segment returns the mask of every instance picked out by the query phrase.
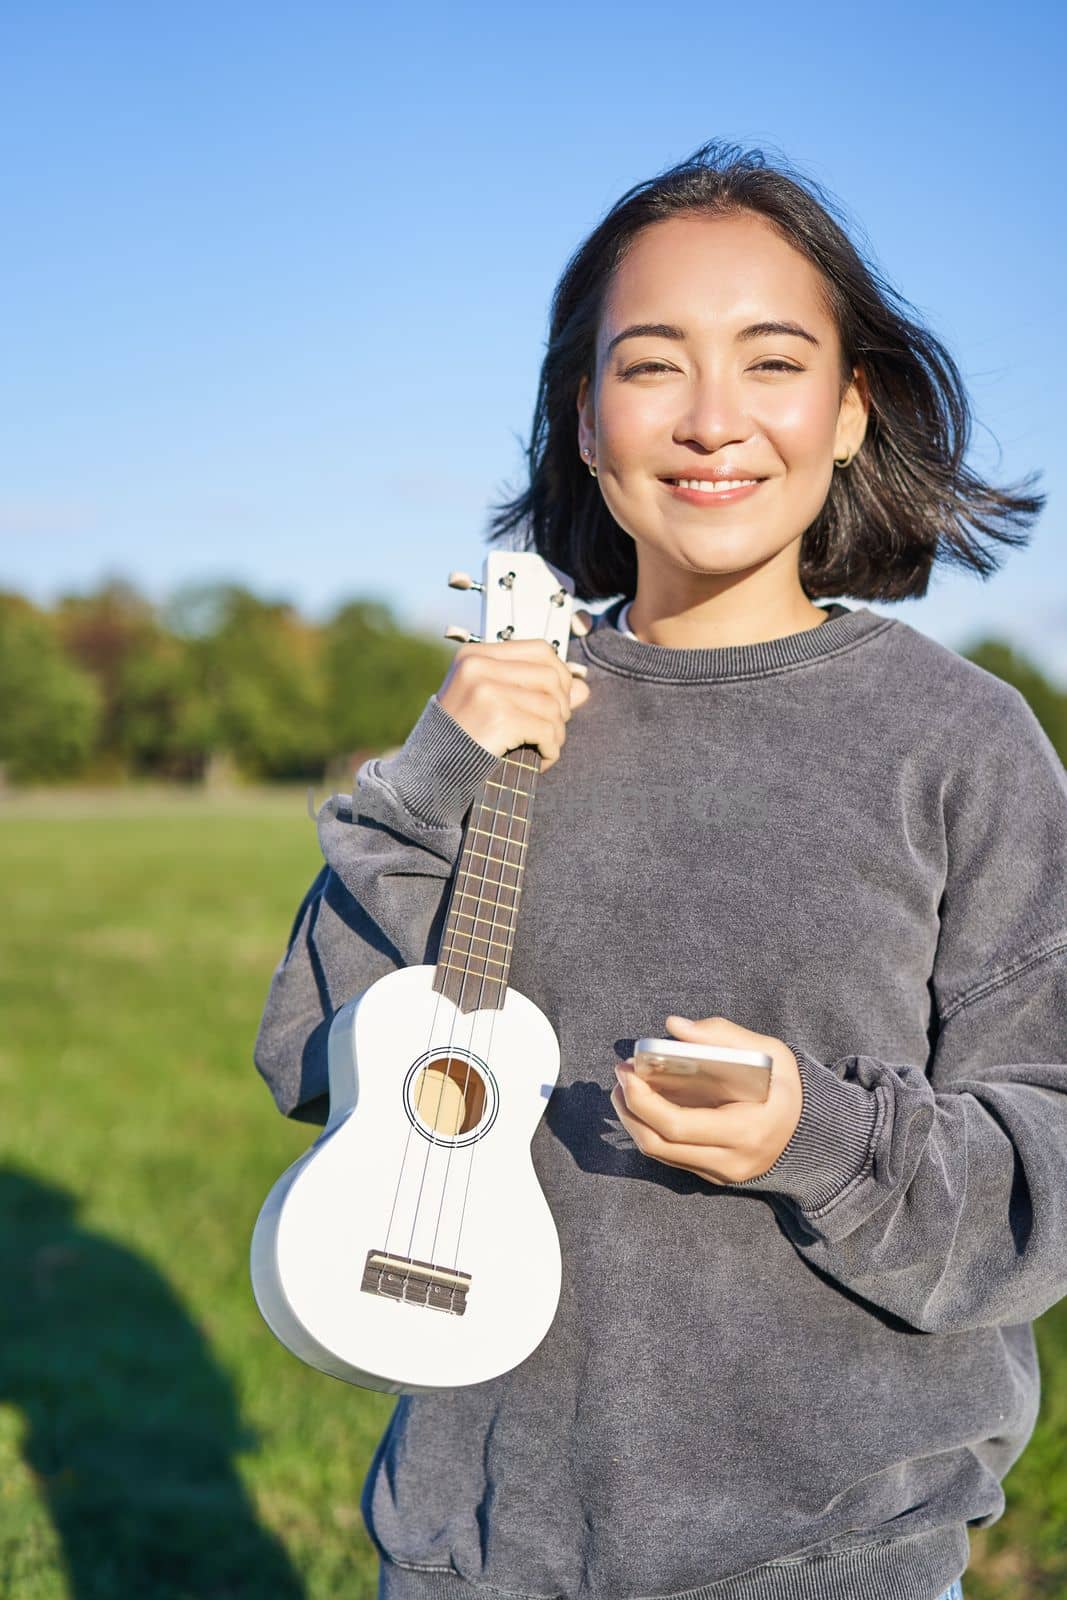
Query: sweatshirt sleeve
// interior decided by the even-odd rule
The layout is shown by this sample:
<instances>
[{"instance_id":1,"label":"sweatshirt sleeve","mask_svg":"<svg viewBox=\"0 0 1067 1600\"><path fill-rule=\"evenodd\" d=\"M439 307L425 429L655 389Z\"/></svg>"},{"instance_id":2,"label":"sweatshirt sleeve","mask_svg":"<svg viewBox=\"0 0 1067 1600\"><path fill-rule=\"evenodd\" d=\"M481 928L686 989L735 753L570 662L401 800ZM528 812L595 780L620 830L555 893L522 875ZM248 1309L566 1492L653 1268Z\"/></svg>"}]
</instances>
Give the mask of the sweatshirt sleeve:
<instances>
[{"instance_id":1,"label":"sweatshirt sleeve","mask_svg":"<svg viewBox=\"0 0 1067 1600\"><path fill-rule=\"evenodd\" d=\"M943 790L948 862L931 990L935 1005L936 1039L929 1062L890 1061L859 1053L825 1063L790 1039L804 1087L801 1117L790 1143L767 1172L730 1188L759 1190L782 1198L776 1210L797 1252L845 1287L924 1332L954 1331L1032 1321L1067 1295L1067 772L1024 696L1000 682L971 753L957 760Z\"/></svg>"},{"instance_id":2,"label":"sweatshirt sleeve","mask_svg":"<svg viewBox=\"0 0 1067 1600\"><path fill-rule=\"evenodd\" d=\"M434 961L448 899L449 884L462 841L464 820L477 791L500 759L472 738L432 696L401 749L389 758L372 758L358 767L353 795L335 794L323 803L316 821L324 862L297 910L286 952L273 973L253 1050L253 1059L282 1113L297 1120L325 1123L328 1111L327 1040L332 1019L341 1006L390 970Z\"/></svg>"}]
</instances>

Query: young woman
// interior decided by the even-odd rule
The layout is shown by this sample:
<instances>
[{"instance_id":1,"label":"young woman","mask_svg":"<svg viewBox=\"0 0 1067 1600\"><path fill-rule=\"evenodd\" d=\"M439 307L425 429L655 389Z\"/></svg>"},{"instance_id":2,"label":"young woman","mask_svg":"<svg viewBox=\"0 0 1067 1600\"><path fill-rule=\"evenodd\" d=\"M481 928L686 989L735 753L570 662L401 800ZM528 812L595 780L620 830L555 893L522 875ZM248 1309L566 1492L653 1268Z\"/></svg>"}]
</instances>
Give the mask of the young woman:
<instances>
[{"instance_id":1,"label":"young woman","mask_svg":"<svg viewBox=\"0 0 1067 1600\"><path fill-rule=\"evenodd\" d=\"M954 361L861 258L823 195L754 152L713 145L623 196L573 256L556 290L532 436L528 490L497 512L493 537L516 533L574 578L581 598L618 597L560 661L540 641L464 645L399 752L358 769L355 795L333 795L318 817L325 863L302 905L267 999L255 1059L284 1113L325 1118L325 1037L336 1008L389 969L432 960L472 797L505 750L534 743L543 755L509 980L553 1021L562 1069L531 1151L560 1234L565 1274L556 1320L534 1354L499 1380L400 1399L370 1467L362 1501L387 1597L579 1597L583 1600L927 1600L960 1595L970 1526L989 1526L1005 1509L1001 1481L1031 1436L1040 1396L1031 1321L1067 1293L1067 780L1050 743L1020 693L897 619L826 598L886 601L924 593L937 560L995 571L987 541L1021 545L1043 499L982 483L963 463L970 413ZM634 1038L668 1031L681 1039L765 1049L774 1061L769 1100L710 1109L675 1104L630 1069Z\"/></svg>"}]
</instances>

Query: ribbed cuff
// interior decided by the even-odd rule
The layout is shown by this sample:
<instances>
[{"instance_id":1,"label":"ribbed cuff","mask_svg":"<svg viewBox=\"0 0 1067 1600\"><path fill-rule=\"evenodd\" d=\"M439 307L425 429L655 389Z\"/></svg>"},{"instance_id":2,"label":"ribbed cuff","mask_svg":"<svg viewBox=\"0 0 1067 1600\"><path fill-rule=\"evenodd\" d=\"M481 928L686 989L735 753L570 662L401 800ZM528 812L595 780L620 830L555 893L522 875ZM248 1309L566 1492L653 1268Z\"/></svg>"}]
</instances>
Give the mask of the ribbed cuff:
<instances>
[{"instance_id":1,"label":"ribbed cuff","mask_svg":"<svg viewBox=\"0 0 1067 1600\"><path fill-rule=\"evenodd\" d=\"M802 1112L792 1138L773 1165L765 1173L731 1186L783 1193L803 1209L814 1212L825 1206L868 1169L872 1156L872 1137L878 1114L876 1094L859 1083L839 1078L831 1069L791 1042L801 1078L803 1094Z\"/></svg>"},{"instance_id":2,"label":"ribbed cuff","mask_svg":"<svg viewBox=\"0 0 1067 1600\"><path fill-rule=\"evenodd\" d=\"M391 757L370 759L366 770L392 790L414 818L431 827L448 827L462 822L483 780L502 759L481 745L444 709L432 695L401 748Z\"/></svg>"}]
</instances>

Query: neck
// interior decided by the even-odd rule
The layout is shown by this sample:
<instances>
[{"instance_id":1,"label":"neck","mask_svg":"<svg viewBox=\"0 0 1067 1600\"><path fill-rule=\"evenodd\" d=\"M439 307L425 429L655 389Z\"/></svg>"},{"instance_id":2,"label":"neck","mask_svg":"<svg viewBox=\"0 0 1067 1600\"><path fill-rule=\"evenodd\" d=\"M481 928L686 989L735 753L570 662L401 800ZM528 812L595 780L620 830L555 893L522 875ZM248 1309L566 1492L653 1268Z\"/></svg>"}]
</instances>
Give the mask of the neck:
<instances>
[{"instance_id":1,"label":"neck","mask_svg":"<svg viewBox=\"0 0 1067 1600\"><path fill-rule=\"evenodd\" d=\"M826 614L807 597L800 584L793 545L740 573L698 574L683 571L661 560L658 553L639 547L637 589L630 607L627 625L639 641L681 648L715 648L754 644L794 634L823 624Z\"/></svg>"},{"instance_id":2,"label":"neck","mask_svg":"<svg viewBox=\"0 0 1067 1600\"><path fill-rule=\"evenodd\" d=\"M700 605L679 610L656 609L638 595L629 607L625 625L640 641L679 648L716 648L759 643L801 632L823 624L826 619L826 612L805 598L796 606L764 610L754 616L723 613Z\"/></svg>"},{"instance_id":3,"label":"neck","mask_svg":"<svg viewBox=\"0 0 1067 1600\"><path fill-rule=\"evenodd\" d=\"M450 998L463 1013L478 1009L500 1009L504 1003L523 876L527 839L541 757L536 746L521 746L506 753L483 782L471 808L452 885L452 890L432 988Z\"/></svg>"}]
</instances>

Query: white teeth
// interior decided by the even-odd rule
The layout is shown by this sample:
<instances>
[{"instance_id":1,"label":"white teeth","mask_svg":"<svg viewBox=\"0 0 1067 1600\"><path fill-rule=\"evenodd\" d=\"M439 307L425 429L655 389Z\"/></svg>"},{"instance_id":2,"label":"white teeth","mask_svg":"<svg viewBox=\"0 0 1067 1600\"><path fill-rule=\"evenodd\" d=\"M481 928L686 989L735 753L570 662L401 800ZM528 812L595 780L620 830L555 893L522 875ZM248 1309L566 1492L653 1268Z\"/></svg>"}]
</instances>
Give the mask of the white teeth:
<instances>
[{"instance_id":1,"label":"white teeth","mask_svg":"<svg viewBox=\"0 0 1067 1600\"><path fill-rule=\"evenodd\" d=\"M679 486L707 493L713 493L723 491L750 484L755 484L759 480L685 480L671 480Z\"/></svg>"}]
</instances>

